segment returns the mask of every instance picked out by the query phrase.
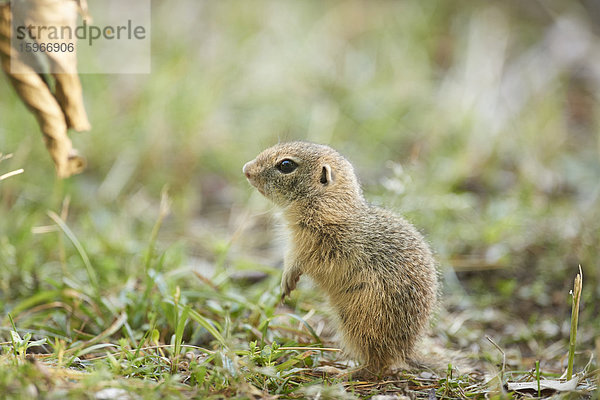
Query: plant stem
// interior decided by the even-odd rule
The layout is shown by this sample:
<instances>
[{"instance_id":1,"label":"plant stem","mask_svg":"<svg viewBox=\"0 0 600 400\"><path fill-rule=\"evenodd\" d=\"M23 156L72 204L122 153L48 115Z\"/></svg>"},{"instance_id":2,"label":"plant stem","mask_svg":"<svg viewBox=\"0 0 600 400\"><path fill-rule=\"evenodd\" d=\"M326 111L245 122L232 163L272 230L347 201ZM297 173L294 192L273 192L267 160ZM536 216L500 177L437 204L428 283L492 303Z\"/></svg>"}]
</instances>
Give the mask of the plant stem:
<instances>
[{"instance_id":1,"label":"plant stem","mask_svg":"<svg viewBox=\"0 0 600 400\"><path fill-rule=\"evenodd\" d=\"M539 361L540 360L536 360L536 373L537 387L538 397L541 397L540 377Z\"/></svg>"},{"instance_id":2,"label":"plant stem","mask_svg":"<svg viewBox=\"0 0 600 400\"><path fill-rule=\"evenodd\" d=\"M573 365L575 350L577 330L578 319L580 298L582 289L582 279L583 275L582 273L581 266L579 266L579 274L575 277L572 302L571 328L570 335L569 350L568 361L567 376L567 380L571 380L573 373Z\"/></svg>"}]
</instances>

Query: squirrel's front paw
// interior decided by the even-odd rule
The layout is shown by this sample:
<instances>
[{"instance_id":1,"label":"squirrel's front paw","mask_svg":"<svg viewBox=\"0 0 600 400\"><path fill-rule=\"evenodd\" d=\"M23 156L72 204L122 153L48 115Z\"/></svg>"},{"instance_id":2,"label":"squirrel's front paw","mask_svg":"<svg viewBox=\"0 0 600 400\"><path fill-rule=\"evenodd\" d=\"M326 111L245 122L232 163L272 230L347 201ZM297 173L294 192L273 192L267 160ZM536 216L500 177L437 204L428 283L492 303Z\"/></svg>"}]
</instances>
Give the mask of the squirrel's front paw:
<instances>
[{"instance_id":1,"label":"squirrel's front paw","mask_svg":"<svg viewBox=\"0 0 600 400\"><path fill-rule=\"evenodd\" d=\"M302 274L298 272L293 270L284 270L281 283L281 301L283 301L285 297L290 295L291 291L293 291L296 287L296 285L301 275Z\"/></svg>"}]
</instances>

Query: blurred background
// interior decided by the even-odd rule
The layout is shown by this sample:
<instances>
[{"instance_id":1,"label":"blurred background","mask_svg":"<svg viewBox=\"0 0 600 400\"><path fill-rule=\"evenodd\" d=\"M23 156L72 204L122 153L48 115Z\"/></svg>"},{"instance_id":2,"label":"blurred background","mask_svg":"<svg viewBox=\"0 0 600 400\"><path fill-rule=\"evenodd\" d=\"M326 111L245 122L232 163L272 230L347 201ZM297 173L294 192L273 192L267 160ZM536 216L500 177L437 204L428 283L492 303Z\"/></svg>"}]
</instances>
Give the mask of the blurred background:
<instances>
[{"instance_id":1,"label":"blurred background","mask_svg":"<svg viewBox=\"0 0 600 400\"><path fill-rule=\"evenodd\" d=\"M116 305L136 304L130 297L144 272L144 258L160 213L161 191L167 187L171 213L164 219L156 241L165 288L181 287L185 296L195 300L202 284L193 275L245 280L237 290L253 302L257 286L277 297L277 268L282 262L282 245L273 206L248 185L241 172L243 164L277 141L301 139L332 145L353 162L369 200L401 212L425 234L436 252L445 282L443 304L433 333L446 347L473 352L494 351L481 339L489 333L518 365L532 366L528 358L560 361L568 342L571 288L580 264L584 275L578 345L592 350L594 337L600 335L600 164L600 3L593 1L527 1L277 2L209 1L182 0L152 3L152 73L148 75L81 75L92 132L71 135L75 146L89 160L86 172L66 180L57 180L37 125L4 77L0 81L0 152L14 156L0 163L0 174L23 167L26 172L0 182L0 309L3 315L41 291L66 283L86 285L90 277L79 254L46 213L50 210L61 215L86 252L96 272L100 291ZM34 313L20 319L23 327L52 326L56 335L69 335L60 316ZM296 298L298 308L321 301L305 281ZM87 324L83 331L102 331L101 322Z\"/></svg>"}]
</instances>

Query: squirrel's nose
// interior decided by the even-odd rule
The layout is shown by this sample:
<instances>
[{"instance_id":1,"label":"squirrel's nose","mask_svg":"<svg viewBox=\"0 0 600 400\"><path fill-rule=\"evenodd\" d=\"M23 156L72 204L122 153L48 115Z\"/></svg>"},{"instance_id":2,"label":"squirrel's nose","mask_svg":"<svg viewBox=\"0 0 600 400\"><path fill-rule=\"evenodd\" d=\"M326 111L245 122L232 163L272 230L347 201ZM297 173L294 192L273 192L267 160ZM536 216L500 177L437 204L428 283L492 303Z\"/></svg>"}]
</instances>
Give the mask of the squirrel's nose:
<instances>
[{"instance_id":1,"label":"squirrel's nose","mask_svg":"<svg viewBox=\"0 0 600 400\"><path fill-rule=\"evenodd\" d=\"M242 171L249 180L251 176L251 175L249 171L250 169L251 164L252 166L252 161L248 162L243 166L243 167Z\"/></svg>"}]
</instances>

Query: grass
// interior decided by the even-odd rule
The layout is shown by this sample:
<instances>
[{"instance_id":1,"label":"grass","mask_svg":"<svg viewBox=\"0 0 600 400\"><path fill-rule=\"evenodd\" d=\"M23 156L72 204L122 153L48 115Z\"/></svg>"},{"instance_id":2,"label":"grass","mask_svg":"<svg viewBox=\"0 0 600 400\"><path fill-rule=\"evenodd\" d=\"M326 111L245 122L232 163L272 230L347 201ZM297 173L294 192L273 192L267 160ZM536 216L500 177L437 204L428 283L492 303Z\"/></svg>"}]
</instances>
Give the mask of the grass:
<instances>
[{"instance_id":1,"label":"grass","mask_svg":"<svg viewBox=\"0 0 600 400\"><path fill-rule=\"evenodd\" d=\"M14 154L0 163L0 176L24 169L22 173L0 181L0 391L8 398L109 398L127 394L131 398L367 398L376 394L400 394L421 398L512 398L553 395L537 385L545 380L558 380L568 366L572 280L580 263L587 279L578 304L577 351L571 351L578 391L556 394L561 397L597 397L597 362L600 306L598 246L600 242L599 159L600 106L593 90L597 82L595 53L568 55L559 38L582 33L575 42L595 46L592 21L582 3L527 6L517 3L494 4L466 1L458 8L445 2L357 3L234 3L181 1L174 5L153 4L153 63L151 76L82 75L85 100L94 131L72 135L75 146L88 158L89 168L83 175L57 182L34 120L4 79L0 79L0 152ZM424 232L438 255L445 285L442 306L424 346L443 366L409 372L376 382L356 381L342 375L353 366L338 349L323 295L304 280L286 304L279 304L280 265L283 251L271 205L247 186L240 166L277 140L293 138L329 143L352 159L369 199L400 211ZM506 383L530 382L534 389L522 393L507 390ZM556 32L562 17L575 19L577 28Z\"/></svg>"},{"instance_id":2,"label":"grass","mask_svg":"<svg viewBox=\"0 0 600 400\"><path fill-rule=\"evenodd\" d=\"M574 283L574 287L572 293L573 298L572 305L571 324L567 370L566 375L566 380L571 380L573 373L573 363L575 352L578 322L579 310L583 278L580 266L579 272L576 277Z\"/></svg>"}]
</instances>

